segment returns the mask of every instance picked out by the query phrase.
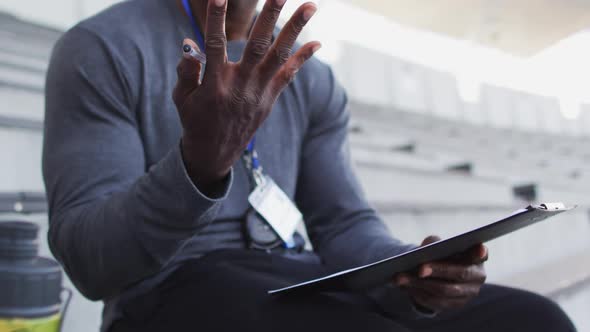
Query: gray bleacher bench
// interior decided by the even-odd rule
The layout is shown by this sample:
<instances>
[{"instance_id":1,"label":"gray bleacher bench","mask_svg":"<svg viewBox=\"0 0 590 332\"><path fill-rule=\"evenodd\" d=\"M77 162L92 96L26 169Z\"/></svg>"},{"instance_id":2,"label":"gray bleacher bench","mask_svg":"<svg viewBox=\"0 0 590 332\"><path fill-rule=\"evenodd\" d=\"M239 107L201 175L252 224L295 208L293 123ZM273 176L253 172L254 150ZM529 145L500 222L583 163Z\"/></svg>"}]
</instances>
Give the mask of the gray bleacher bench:
<instances>
[{"instance_id":1,"label":"gray bleacher bench","mask_svg":"<svg viewBox=\"0 0 590 332\"><path fill-rule=\"evenodd\" d=\"M47 212L47 205L45 193L35 192L5 192L0 194L0 213L18 213L22 214L43 213Z\"/></svg>"},{"instance_id":2,"label":"gray bleacher bench","mask_svg":"<svg viewBox=\"0 0 590 332\"><path fill-rule=\"evenodd\" d=\"M38 131L40 132L43 128L43 124L41 121L32 119L20 118L10 116L0 115L0 127L6 128L27 130Z\"/></svg>"}]
</instances>

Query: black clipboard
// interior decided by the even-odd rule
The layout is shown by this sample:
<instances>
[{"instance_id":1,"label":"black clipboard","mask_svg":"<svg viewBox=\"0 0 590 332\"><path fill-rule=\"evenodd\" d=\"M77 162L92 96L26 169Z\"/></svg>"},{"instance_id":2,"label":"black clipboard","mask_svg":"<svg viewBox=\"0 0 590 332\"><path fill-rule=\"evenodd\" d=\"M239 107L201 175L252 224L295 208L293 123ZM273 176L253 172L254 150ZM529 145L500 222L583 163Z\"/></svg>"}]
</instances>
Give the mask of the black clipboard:
<instances>
[{"instance_id":1,"label":"black clipboard","mask_svg":"<svg viewBox=\"0 0 590 332\"><path fill-rule=\"evenodd\" d=\"M272 295L278 295L295 293L341 291L359 291L369 289L387 283L395 274L411 270L425 263L443 259L464 251L480 243L484 243L513 232L522 228L535 224L555 215L571 210L576 207L567 207L562 203L546 203L535 206L531 206L517 211L505 218L487 225L469 231L407 252L399 255L370 264L339 272L328 276L304 282L283 288L267 291Z\"/></svg>"}]
</instances>

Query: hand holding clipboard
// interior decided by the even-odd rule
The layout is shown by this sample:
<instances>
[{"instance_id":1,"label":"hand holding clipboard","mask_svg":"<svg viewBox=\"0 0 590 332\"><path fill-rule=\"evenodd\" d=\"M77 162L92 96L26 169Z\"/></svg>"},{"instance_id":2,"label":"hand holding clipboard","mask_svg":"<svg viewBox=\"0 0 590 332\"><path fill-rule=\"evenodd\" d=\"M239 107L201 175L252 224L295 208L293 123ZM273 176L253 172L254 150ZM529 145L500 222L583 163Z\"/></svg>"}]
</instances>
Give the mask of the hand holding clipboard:
<instances>
[{"instance_id":1,"label":"hand holding clipboard","mask_svg":"<svg viewBox=\"0 0 590 332\"><path fill-rule=\"evenodd\" d=\"M414 269L422 264L441 260L465 251L473 247L537 223L555 215L572 210L561 203L547 203L535 206L531 206L517 211L505 218L492 223L449 238L426 245L396 256L392 257L370 264L343 271L320 278L279 289L270 290L269 294L277 295L295 293L337 291L355 291L369 289L389 282L393 276Z\"/></svg>"}]
</instances>

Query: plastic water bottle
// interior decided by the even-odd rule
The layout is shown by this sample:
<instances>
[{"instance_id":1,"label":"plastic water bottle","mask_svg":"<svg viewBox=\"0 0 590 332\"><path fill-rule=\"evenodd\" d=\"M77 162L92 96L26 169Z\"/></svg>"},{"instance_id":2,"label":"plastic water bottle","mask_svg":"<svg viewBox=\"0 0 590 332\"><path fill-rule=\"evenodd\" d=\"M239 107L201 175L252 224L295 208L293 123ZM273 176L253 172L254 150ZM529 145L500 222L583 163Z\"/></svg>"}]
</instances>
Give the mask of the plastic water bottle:
<instances>
[{"instance_id":1,"label":"plastic water bottle","mask_svg":"<svg viewBox=\"0 0 590 332\"><path fill-rule=\"evenodd\" d=\"M59 264L51 259L38 257L38 244L37 240L38 228L35 224L17 221L18 222L0 222L0 332L26 332L30 331L47 332L59 332L62 318L61 310L62 305L60 296L62 292L62 273Z\"/></svg>"}]
</instances>

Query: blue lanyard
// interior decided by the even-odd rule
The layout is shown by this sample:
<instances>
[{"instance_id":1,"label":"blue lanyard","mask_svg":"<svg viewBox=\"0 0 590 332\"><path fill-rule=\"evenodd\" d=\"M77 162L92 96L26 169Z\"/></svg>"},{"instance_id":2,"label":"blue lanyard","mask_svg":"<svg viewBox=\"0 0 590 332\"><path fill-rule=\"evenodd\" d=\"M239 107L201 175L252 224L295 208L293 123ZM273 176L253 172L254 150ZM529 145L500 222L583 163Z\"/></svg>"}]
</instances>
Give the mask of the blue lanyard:
<instances>
[{"instance_id":1,"label":"blue lanyard","mask_svg":"<svg viewBox=\"0 0 590 332\"><path fill-rule=\"evenodd\" d=\"M193 14L192 9L189 3L189 0L183 0L182 2L186 13L190 20L197 40L198 45L203 53L204 51L205 53L205 44L203 34L202 34L196 21Z\"/></svg>"},{"instance_id":2,"label":"blue lanyard","mask_svg":"<svg viewBox=\"0 0 590 332\"><path fill-rule=\"evenodd\" d=\"M260 164L256 151L255 152L256 137L254 136L251 141L248 145L246 151L249 155L251 155L252 160L252 164L251 166L253 170L257 170L260 168Z\"/></svg>"},{"instance_id":3,"label":"blue lanyard","mask_svg":"<svg viewBox=\"0 0 590 332\"><path fill-rule=\"evenodd\" d=\"M198 25L189 2L189 0L182 0L182 4L189 19L193 28L198 45L203 53L206 51L204 37ZM253 137L252 141L249 143L245 152L250 156L251 160L251 166L253 171L256 171L260 169L260 163L256 151L255 152L256 137Z\"/></svg>"}]
</instances>

